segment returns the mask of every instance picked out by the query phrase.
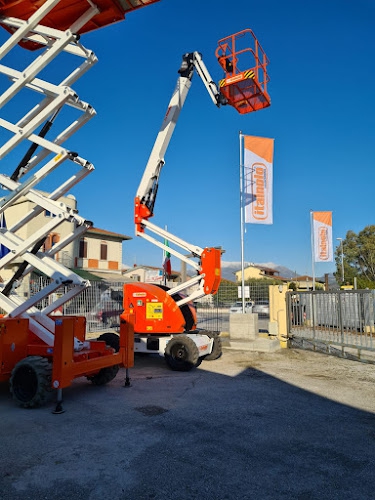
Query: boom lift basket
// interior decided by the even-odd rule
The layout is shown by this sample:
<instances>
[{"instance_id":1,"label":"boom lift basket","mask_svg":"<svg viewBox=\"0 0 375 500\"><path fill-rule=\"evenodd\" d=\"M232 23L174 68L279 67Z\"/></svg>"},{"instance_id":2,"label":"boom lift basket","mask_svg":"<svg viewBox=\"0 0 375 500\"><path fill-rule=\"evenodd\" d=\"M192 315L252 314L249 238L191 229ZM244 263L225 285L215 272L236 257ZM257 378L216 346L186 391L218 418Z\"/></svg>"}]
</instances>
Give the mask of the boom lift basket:
<instances>
[{"instance_id":1,"label":"boom lift basket","mask_svg":"<svg viewBox=\"0 0 375 500\"><path fill-rule=\"evenodd\" d=\"M225 77L219 81L220 92L227 98L228 104L234 107L240 114L244 114L262 109L271 105L270 97L267 92L267 83L270 81L267 73L267 66L269 61L263 49L251 29L246 29L220 40L219 41L215 54L218 59L219 63L225 72Z\"/></svg>"}]
</instances>

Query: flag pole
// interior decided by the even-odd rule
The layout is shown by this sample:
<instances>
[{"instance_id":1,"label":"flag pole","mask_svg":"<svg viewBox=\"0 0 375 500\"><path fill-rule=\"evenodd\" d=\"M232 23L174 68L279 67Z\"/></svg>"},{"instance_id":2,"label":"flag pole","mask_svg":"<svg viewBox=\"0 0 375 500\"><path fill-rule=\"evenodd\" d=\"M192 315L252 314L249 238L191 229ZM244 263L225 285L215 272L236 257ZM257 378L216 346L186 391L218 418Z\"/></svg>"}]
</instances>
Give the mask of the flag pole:
<instances>
[{"instance_id":1,"label":"flag pole","mask_svg":"<svg viewBox=\"0 0 375 500\"><path fill-rule=\"evenodd\" d=\"M243 166L243 135L241 131L239 133L240 159L240 223L241 245L241 286L242 308L242 313L245 313L245 289L244 266L244 189Z\"/></svg>"},{"instance_id":2,"label":"flag pole","mask_svg":"<svg viewBox=\"0 0 375 500\"><path fill-rule=\"evenodd\" d=\"M167 286L167 276L165 266L166 251L167 250L163 249L163 276L164 286ZM165 225L165 231L167 231L167 225Z\"/></svg>"},{"instance_id":3,"label":"flag pole","mask_svg":"<svg viewBox=\"0 0 375 500\"><path fill-rule=\"evenodd\" d=\"M310 218L311 238L311 248L312 266L312 270L313 286L313 290L315 290L315 256L314 258L315 250L315 242L314 235L313 216L313 212L314 211L310 210Z\"/></svg>"}]
</instances>

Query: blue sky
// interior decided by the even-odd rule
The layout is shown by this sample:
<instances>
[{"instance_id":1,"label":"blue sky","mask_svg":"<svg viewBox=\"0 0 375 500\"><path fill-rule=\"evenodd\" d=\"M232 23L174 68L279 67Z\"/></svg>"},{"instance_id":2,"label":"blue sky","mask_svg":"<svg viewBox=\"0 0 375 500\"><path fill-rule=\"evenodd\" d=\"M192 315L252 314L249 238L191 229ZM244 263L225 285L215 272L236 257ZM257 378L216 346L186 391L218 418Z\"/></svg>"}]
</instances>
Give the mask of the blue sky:
<instances>
[{"instance_id":1,"label":"blue sky","mask_svg":"<svg viewBox=\"0 0 375 500\"><path fill-rule=\"evenodd\" d=\"M217 82L223 75L214 55L218 39L247 28L253 29L269 58L271 108L241 116L229 106L218 109L212 103L200 79L196 74L165 159L153 222L192 243L202 246L223 246L225 262L240 262L239 161L239 133L274 138L274 225L246 225L244 260L285 266L300 274L311 274L310 210L333 211L333 239L345 236L348 230L358 231L375 222L374 198L375 100L374 36L375 6L372 0L322 0L308 1L292 0L259 2L243 0L231 3L223 0L162 0L156 4L132 13L121 23L84 35L80 41L95 52L100 61L73 87L82 99L91 103L99 114L67 142L70 147L95 165L96 171L74 188L81 216L94 221L95 226L131 236L133 240L123 243L123 263L129 265L161 265L161 251L146 241L134 237L133 200L177 79L182 53L200 51L212 76ZM315 265L316 276L335 270L334 263ZM179 270L179 262L172 257L172 268Z\"/></svg>"}]
</instances>

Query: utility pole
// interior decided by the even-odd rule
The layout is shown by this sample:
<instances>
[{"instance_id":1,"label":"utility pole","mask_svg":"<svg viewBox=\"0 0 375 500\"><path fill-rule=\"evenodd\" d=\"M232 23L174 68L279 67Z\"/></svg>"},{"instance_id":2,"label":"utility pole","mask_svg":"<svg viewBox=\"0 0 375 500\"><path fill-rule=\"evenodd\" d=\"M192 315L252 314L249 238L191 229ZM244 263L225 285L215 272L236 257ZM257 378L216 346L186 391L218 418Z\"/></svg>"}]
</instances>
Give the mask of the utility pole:
<instances>
[{"instance_id":1,"label":"utility pole","mask_svg":"<svg viewBox=\"0 0 375 500\"><path fill-rule=\"evenodd\" d=\"M335 238L340 241L341 255L341 272L342 282L344 285L344 278L345 280L344 271L344 262L343 245L343 240L341 237Z\"/></svg>"}]
</instances>

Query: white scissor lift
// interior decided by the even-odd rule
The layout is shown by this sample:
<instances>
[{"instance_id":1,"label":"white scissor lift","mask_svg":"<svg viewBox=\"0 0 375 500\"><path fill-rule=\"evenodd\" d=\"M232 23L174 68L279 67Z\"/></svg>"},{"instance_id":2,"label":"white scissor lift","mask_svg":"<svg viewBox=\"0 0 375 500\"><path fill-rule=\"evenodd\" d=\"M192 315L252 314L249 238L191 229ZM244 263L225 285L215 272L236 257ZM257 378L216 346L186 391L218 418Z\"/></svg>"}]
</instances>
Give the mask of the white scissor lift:
<instances>
[{"instance_id":1,"label":"white scissor lift","mask_svg":"<svg viewBox=\"0 0 375 500\"><path fill-rule=\"evenodd\" d=\"M0 308L6 313L0 320L0 381L10 379L11 390L16 401L24 406L37 406L46 400L46 392L51 386L58 390L58 401L61 401L61 390L78 376L86 375L94 384L106 383L116 375L119 365L129 367L125 362L128 352L123 339L117 353L103 342L85 340L85 318L64 318L50 314L91 285L89 282L55 260L54 256L75 239L80 238L92 224L60 200L60 198L94 169L90 162L64 147L64 142L95 115L94 107L79 98L71 86L97 62L95 54L80 43L77 32L100 11L89 1L85 11L64 31L44 26L42 21L60 1L47 0L28 20L9 17L0 18L0 23L12 34L0 48L0 80L1 138L6 138L0 145L0 160L9 165L21 157L22 161L11 175L0 174L0 183L3 194L0 198L0 215L22 199L32 202L32 209L9 227L0 228L0 244L9 250L0 260L0 273L6 267L19 268L11 279L0 285ZM28 299L17 294L17 283L34 269L51 279L49 284ZM59 56L64 59L58 70L67 66L67 58L74 61L74 69L57 84L46 80L44 75L55 74L47 68ZM42 251L43 244L48 235L65 221L70 222L74 230L47 251ZM54 139L46 139L46 132L59 113L70 118L68 126L64 120L62 129ZM25 226L46 210L51 216L45 217L43 226L26 236ZM49 179L59 185L49 194L38 190L40 182L53 173ZM11 60L20 64L26 59L32 59L24 67L15 69L6 64ZM54 292L64 284L69 284L67 293L57 298ZM30 44L31 48L40 47L37 51L23 51L18 44ZM48 306L40 310L35 306L48 296ZM16 121L9 118L20 114L20 109L24 110Z\"/></svg>"}]
</instances>

